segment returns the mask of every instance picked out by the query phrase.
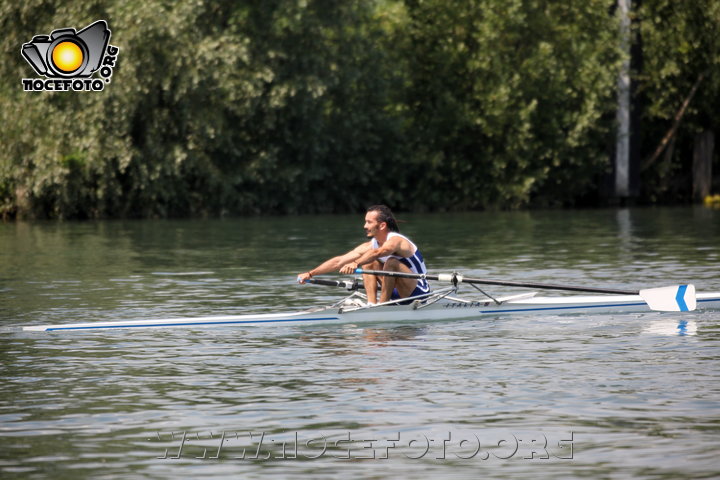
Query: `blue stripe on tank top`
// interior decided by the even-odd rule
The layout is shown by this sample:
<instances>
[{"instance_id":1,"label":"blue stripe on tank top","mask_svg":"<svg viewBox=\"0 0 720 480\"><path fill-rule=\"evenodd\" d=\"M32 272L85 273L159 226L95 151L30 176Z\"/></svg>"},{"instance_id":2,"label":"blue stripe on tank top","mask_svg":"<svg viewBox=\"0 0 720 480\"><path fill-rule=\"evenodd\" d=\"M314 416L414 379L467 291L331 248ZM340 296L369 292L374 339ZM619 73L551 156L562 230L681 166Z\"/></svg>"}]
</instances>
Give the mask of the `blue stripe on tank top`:
<instances>
[{"instance_id":1,"label":"blue stripe on tank top","mask_svg":"<svg viewBox=\"0 0 720 480\"><path fill-rule=\"evenodd\" d=\"M414 271L419 274L423 274L426 273L422 267L422 265L421 260L418 260L418 252L413 256L409 258L409 259L413 264L415 268Z\"/></svg>"},{"instance_id":2,"label":"blue stripe on tank top","mask_svg":"<svg viewBox=\"0 0 720 480\"><path fill-rule=\"evenodd\" d=\"M422 255L417 251L415 255L411 257L411 261L416 265L417 273L424 274L428 272L422 266ZM422 279L418 284L422 290L427 291L429 290L429 285L426 279Z\"/></svg>"},{"instance_id":3,"label":"blue stripe on tank top","mask_svg":"<svg viewBox=\"0 0 720 480\"><path fill-rule=\"evenodd\" d=\"M424 274L428 272L423 267L423 257L419 250L416 251L414 255L408 259L413 264L415 268L409 267L412 270L419 274ZM429 291L429 285L426 279L420 279L418 282L418 286L425 291Z\"/></svg>"},{"instance_id":4,"label":"blue stripe on tank top","mask_svg":"<svg viewBox=\"0 0 720 480\"><path fill-rule=\"evenodd\" d=\"M415 273L422 274L427 272L421 268L421 264L417 260L415 254L413 257L405 258L399 258L399 261L406 266ZM429 285L426 279L418 279L417 284L418 287L425 292L429 291Z\"/></svg>"}]
</instances>

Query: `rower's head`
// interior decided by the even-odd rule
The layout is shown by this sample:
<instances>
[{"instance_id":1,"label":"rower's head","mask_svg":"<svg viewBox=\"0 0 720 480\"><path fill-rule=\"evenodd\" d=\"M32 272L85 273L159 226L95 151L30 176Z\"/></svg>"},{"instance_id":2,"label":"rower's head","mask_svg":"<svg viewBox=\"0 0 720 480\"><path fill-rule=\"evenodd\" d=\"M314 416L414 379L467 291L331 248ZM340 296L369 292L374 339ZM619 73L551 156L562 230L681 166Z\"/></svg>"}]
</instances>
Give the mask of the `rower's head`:
<instances>
[{"instance_id":1,"label":"rower's head","mask_svg":"<svg viewBox=\"0 0 720 480\"><path fill-rule=\"evenodd\" d=\"M378 233L387 232L399 232L399 228L396 220L389 207L382 205L375 205L368 208L365 218L365 229L368 237L375 237Z\"/></svg>"}]
</instances>

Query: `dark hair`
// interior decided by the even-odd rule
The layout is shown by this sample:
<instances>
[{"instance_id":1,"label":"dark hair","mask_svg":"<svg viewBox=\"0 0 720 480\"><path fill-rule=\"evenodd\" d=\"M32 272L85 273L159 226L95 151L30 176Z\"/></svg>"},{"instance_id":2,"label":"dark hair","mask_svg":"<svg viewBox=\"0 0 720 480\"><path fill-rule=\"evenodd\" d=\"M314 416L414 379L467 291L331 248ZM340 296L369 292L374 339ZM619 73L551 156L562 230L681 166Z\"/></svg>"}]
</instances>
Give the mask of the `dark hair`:
<instances>
[{"instance_id":1,"label":"dark hair","mask_svg":"<svg viewBox=\"0 0 720 480\"><path fill-rule=\"evenodd\" d=\"M384 205L375 205L368 208L367 213L372 211L377 212L378 216L378 221L386 223L390 231L399 233L400 231L396 220L390 208Z\"/></svg>"}]
</instances>

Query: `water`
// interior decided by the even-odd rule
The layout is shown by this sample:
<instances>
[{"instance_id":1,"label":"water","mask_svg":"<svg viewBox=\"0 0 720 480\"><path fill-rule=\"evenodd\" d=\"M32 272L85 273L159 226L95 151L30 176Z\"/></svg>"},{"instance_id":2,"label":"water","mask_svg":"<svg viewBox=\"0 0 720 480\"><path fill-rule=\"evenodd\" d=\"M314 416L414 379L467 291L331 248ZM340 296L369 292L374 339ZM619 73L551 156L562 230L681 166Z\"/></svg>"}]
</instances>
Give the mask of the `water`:
<instances>
[{"instance_id":1,"label":"water","mask_svg":"<svg viewBox=\"0 0 720 480\"><path fill-rule=\"evenodd\" d=\"M221 220L0 224L0 474L1 478L107 479L347 477L539 478L705 478L716 476L720 429L720 313L555 316L482 319L416 324L377 323L370 326L248 327L49 333L19 331L19 325L291 310L339 299L343 291L292 283L296 274L362 241L362 215ZM631 288L690 281L701 291L720 291L720 211L681 208L667 209L420 215L405 215L401 228L421 246L432 272L459 270L468 275ZM513 292L493 287L492 293Z\"/></svg>"}]
</instances>

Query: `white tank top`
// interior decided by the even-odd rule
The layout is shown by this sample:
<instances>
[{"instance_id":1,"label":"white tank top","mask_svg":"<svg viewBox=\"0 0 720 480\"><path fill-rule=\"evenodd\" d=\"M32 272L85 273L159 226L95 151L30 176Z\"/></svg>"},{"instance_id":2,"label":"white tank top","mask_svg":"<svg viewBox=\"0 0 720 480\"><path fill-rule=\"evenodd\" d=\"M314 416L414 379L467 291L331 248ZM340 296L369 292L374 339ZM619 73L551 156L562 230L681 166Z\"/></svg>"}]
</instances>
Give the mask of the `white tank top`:
<instances>
[{"instance_id":1,"label":"white tank top","mask_svg":"<svg viewBox=\"0 0 720 480\"><path fill-rule=\"evenodd\" d=\"M427 269L422 255L415 244L405 236L396 232L389 232L387 239L397 236L402 238L409 242L413 250L413 254L409 257L404 257L396 255L390 255L378 258L383 264L390 258L395 258L408 267L415 274L427 274ZM418 287L424 292L428 292L430 289L426 279L418 279ZM371 242L372 249L378 249L379 245L376 239L374 237Z\"/></svg>"}]
</instances>

